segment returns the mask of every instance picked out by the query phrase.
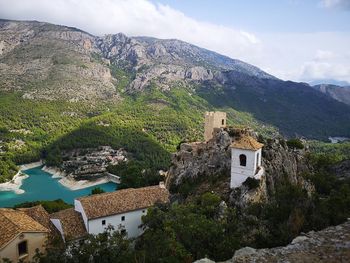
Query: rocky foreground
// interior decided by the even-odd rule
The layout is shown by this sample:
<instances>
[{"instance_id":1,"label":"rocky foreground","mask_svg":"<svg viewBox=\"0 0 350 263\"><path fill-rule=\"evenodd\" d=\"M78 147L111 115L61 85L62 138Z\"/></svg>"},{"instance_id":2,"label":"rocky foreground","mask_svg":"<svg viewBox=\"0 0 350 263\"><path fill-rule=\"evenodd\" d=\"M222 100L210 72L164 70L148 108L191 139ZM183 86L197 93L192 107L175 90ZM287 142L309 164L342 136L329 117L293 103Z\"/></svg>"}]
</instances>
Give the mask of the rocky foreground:
<instances>
[{"instance_id":1,"label":"rocky foreground","mask_svg":"<svg viewBox=\"0 0 350 263\"><path fill-rule=\"evenodd\" d=\"M329 263L334 262L350 262L350 218L348 221L338 226L333 226L317 232L312 231L297 237L287 246L268 249L257 249L246 247L236 251L232 259L221 263L235 263L258 262L325 262ZM195 262L196 263L213 263L215 262L208 259L202 259Z\"/></svg>"}]
</instances>

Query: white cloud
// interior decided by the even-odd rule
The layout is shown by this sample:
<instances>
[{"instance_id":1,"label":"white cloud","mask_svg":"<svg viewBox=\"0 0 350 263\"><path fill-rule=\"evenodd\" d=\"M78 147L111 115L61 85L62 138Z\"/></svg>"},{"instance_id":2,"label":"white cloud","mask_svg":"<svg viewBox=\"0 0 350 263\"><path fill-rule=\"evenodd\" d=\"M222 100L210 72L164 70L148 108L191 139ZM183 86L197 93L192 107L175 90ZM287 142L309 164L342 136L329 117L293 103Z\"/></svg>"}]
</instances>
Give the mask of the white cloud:
<instances>
[{"instance_id":1,"label":"white cloud","mask_svg":"<svg viewBox=\"0 0 350 263\"><path fill-rule=\"evenodd\" d=\"M234 57L253 62L253 58L259 51L259 39L253 34L246 31L209 23L199 21L187 16L183 13L168 6L159 4L154 4L147 0L86 0L82 1L76 0L57 0L53 1L41 0L11 0L11 4L8 4L8 0L0 0L0 17L15 19L40 20L77 27L94 34L99 35L122 32L128 35L143 35L161 38L177 38Z\"/></svg>"},{"instance_id":2,"label":"white cloud","mask_svg":"<svg viewBox=\"0 0 350 263\"><path fill-rule=\"evenodd\" d=\"M122 32L130 36L141 35L162 38L177 38L231 57L242 60L257 66L280 78L301 81L309 80L315 77L339 78L350 81L350 73L348 69L350 65L349 58L350 35L346 33L326 32L303 34L299 33L291 34L286 33L258 34L241 29L196 20L175 9L165 5L155 4L147 0L42 0L0 0L0 18L24 20L36 20L76 27L96 35ZM324 7L346 7L350 0L323 0ZM234 11L232 19L234 22Z\"/></svg>"},{"instance_id":3,"label":"white cloud","mask_svg":"<svg viewBox=\"0 0 350 263\"><path fill-rule=\"evenodd\" d=\"M336 65L325 62L321 62L311 61L312 62L307 62L302 66L301 71L300 77L303 79L308 80L319 79L317 80L328 79L332 79L341 80L345 81L350 82L350 67L342 64L336 64Z\"/></svg>"},{"instance_id":4,"label":"white cloud","mask_svg":"<svg viewBox=\"0 0 350 263\"><path fill-rule=\"evenodd\" d=\"M334 58L334 56L335 56L333 52L326 50L317 50L316 52L315 59L316 61L320 61L327 60Z\"/></svg>"}]
</instances>

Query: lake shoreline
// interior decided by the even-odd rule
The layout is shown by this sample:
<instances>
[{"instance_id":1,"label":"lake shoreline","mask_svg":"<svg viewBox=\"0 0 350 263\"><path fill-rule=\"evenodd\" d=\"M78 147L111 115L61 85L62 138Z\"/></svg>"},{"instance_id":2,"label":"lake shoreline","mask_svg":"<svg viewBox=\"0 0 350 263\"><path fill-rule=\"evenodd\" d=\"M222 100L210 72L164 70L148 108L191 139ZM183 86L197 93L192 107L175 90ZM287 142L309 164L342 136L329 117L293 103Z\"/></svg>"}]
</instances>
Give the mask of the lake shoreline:
<instances>
[{"instance_id":1,"label":"lake shoreline","mask_svg":"<svg viewBox=\"0 0 350 263\"><path fill-rule=\"evenodd\" d=\"M112 181L107 177L108 176L100 178L96 180L76 180L57 167L49 167L45 165L42 160L26 164L19 165L19 170L15 176L13 177L11 181L4 183L0 183L0 191L11 191L17 194L22 194L26 192L21 188L23 181L29 177L29 176L22 171L42 166L44 166L40 169L50 174L52 178L61 178L58 181L61 185L73 191L91 187L96 186L107 183Z\"/></svg>"},{"instance_id":2,"label":"lake shoreline","mask_svg":"<svg viewBox=\"0 0 350 263\"><path fill-rule=\"evenodd\" d=\"M42 170L51 174L53 179L54 178L59 178L61 179L57 181L65 187L73 191L82 189L87 188L93 186L97 186L101 184L107 183L112 181L106 176L95 180L77 180L72 177L57 167L51 167L43 166Z\"/></svg>"},{"instance_id":3,"label":"lake shoreline","mask_svg":"<svg viewBox=\"0 0 350 263\"><path fill-rule=\"evenodd\" d=\"M9 182L1 183L0 186L0 191L11 191L17 194L22 194L26 192L22 189L20 189L22 185L24 180L29 177L29 176L22 172L26 170L43 165L43 161L41 159L40 161L24 164L18 166L19 170L13 177Z\"/></svg>"},{"instance_id":4,"label":"lake shoreline","mask_svg":"<svg viewBox=\"0 0 350 263\"><path fill-rule=\"evenodd\" d=\"M73 178L69 176L67 176L62 178L58 181L58 182L65 187L70 189L71 190L79 190L90 187L111 182L107 177L100 178L96 180L76 180Z\"/></svg>"},{"instance_id":5,"label":"lake shoreline","mask_svg":"<svg viewBox=\"0 0 350 263\"><path fill-rule=\"evenodd\" d=\"M29 177L29 176L21 172L21 170L17 172L17 173L10 182L2 183L0 185L0 191L12 191L17 194L23 194L25 191L19 188L22 186L23 180Z\"/></svg>"}]
</instances>

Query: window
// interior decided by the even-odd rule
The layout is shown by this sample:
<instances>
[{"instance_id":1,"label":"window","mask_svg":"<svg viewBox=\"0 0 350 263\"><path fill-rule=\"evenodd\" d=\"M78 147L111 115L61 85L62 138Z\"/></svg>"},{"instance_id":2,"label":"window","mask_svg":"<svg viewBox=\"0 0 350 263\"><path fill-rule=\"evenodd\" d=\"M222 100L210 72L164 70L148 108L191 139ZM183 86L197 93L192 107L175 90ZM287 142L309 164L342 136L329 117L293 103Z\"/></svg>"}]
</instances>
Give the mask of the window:
<instances>
[{"instance_id":1,"label":"window","mask_svg":"<svg viewBox=\"0 0 350 263\"><path fill-rule=\"evenodd\" d=\"M142 210L142 213L145 213L145 210Z\"/></svg>"},{"instance_id":2,"label":"window","mask_svg":"<svg viewBox=\"0 0 350 263\"><path fill-rule=\"evenodd\" d=\"M122 229L121 232L121 234L126 234L126 230L124 229Z\"/></svg>"},{"instance_id":3,"label":"window","mask_svg":"<svg viewBox=\"0 0 350 263\"><path fill-rule=\"evenodd\" d=\"M222 120L222 125L226 124L225 123L225 120L223 118Z\"/></svg>"},{"instance_id":4,"label":"window","mask_svg":"<svg viewBox=\"0 0 350 263\"><path fill-rule=\"evenodd\" d=\"M23 241L19 243L18 246L18 250L19 256L23 256L28 254L27 243L27 241Z\"/></svg>"},{"instance_id":5,"label":"window","mask_svg":"<svg viewBox=\"0 0 350 263\"><path fill-rule=\"evenodd\" d=\"M106 220L102 220L102 225L105 225L106 224Z\"/></svg>"},{"instance_id":6,"label":"window","mask_svg":"<svg viewBox=\"0 0 350 263\"><path fill-rule=\"evenodd\" d=\"M125 216L122 216L121 219L121 221L125 221Z\"/></svg>"},{"instance_id":7,"label":"window","mask_svg":"<svg viewBox=\"0 0 350 263\"><path fill-rule=\"evenodd\" d=\"M259 153L257 153L256 162L256 168L260 167L259 166L259 157L260 159Z\"/></svg>"},{"instance_id":8,"label":"window","mask_svg":"<svg viewBox=\"0 0 350 263\"><path fill-rule=\"evenodd\" d=\"M246 155L242 154L240 156L239 154L240 166L246 166L246 158L247 160Z\"/></svg>"}]
</instances>

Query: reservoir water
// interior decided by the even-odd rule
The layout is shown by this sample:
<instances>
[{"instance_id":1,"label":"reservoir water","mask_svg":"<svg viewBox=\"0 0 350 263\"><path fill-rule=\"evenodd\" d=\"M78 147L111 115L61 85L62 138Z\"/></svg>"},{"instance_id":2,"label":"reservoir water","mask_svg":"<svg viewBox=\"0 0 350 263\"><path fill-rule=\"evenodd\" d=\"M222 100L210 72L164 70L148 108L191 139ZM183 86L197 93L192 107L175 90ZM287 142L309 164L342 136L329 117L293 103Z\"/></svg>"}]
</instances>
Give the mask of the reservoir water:
<instances>
[{"instance_id":1,"label":"reservoir water","mask_svg":"<svg viewBox=\"0 0 350 263\"><path fill-rule=\"evenodd\" d=\"M102 188L105 192L111 192L116 190L117 184L113 183L107 183L78 190L73 191L63 186L58 182L59 178L52 178L51 174L41 170L41 166L27 170L22 172L30 176L27 179L23 180L21 188L26 192L22 194L17 194L11 191L0 191L0 207L11 207L17 204L22 203L27 201L48 200L62 199L68 203L73 204L75 198L88 195L90 194L92 189L98 187Z\"/></svg>"}]
</instances>

